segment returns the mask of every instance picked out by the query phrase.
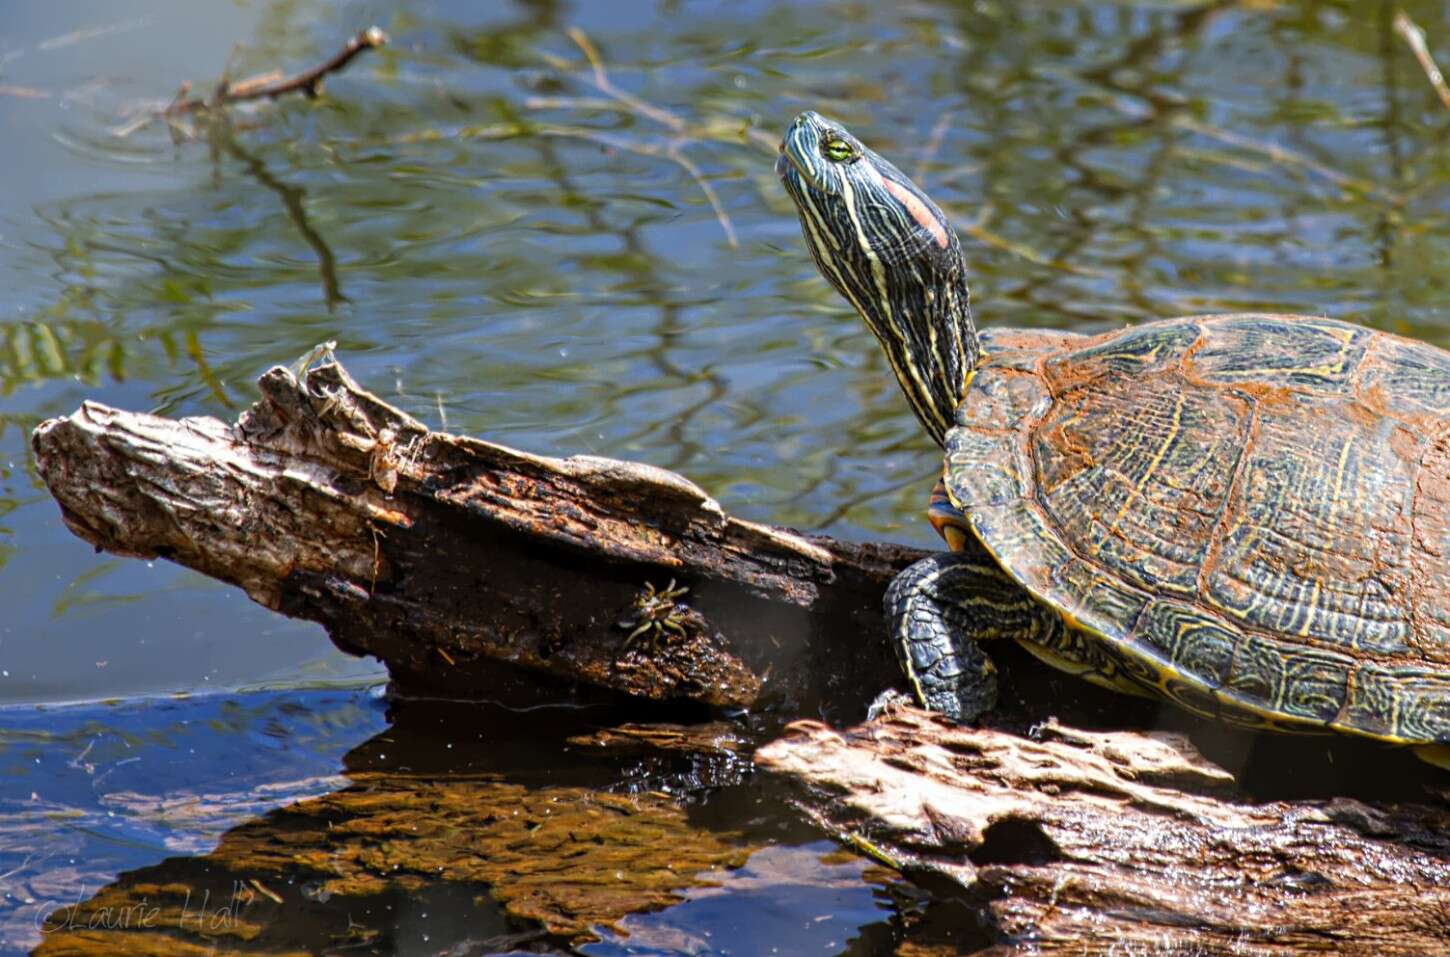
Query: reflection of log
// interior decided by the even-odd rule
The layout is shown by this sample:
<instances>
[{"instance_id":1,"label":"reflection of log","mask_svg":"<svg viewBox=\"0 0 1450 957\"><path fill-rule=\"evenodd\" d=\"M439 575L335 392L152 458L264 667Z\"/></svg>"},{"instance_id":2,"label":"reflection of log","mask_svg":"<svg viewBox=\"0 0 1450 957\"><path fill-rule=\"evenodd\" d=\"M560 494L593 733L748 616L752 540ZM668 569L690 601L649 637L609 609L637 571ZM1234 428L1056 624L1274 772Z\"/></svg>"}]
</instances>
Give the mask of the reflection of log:
<instances>
[{"instance_id":1,"label":"reflection of log","mask_svg":"<svg viewBox=\"0 0 1450 957\"><path fill-rule=\"evenodd\" d=\"M1084 733L1049 722L1031 739L989 730L956 727L913 709L893 709L875 721L843 733L806 721L757 753L757 761L808 786L802 806L829 831L909 871L937 875L964 888L969 901L986 915L985 945L995 954L1085 955L1106 953L1231 954L1252 957L1322 954L1388 957L1450 953L1450 807L1373 804L1350 800L1250 803L1234 796L1232 777L1204 760L1177 734ZM922 942L912 953L961 953L976 949L960 938L934 949Z\"/></svg>"},{"instance_id":2,"label":"reflection of log","mask_svg":"<svg viewBox=\"0 0 1450 957\"><path fill-rule=\"evenodd\" d=\"M861 634L879 633L879 597L892 574L917 553L893 546L851 545L731 519L698 488L676 475L650 466L594 458L548 459L473 439L438 433L360 389L338 364L312 369L303 385L287 369L275 368L259 380L263 398L232 427L214 419L167 420L88 403L70 417L42 423L33 436L38 465L72 530L97 547L122 554L165 557L241 587L266 607L324 623L339 647L381 658L401 683L463 693L487 690L486 664L501 659L561 677L653 698L688 697L719 705L756 704L771 668L771 699L809 707L831 683L869 695L894 668L882 642L860 642ZM673 581L690 590L675 604L648 596Z\"/></svg>"},{"instance_id":3,"label":"reflection of log","mask_svg":"<svg viewBox=\"0 0 1450 957\"><path fill-rule=\"evenodd\" d=\"M294 804L234 828L209 855L175 858L129 873L88 898L70 902L48 913L34 957L110 957L117 954L154 955L346 953L414 952L420 940L434 945L415 952L485 954L509 950L512 944L548 933L566 939L590 939L630 914L662 908L745 861L752 849L734 836L691 826L683 809L663 794L611 794L578 787L531 788L489 778L356 774L349 788Z\"/></svg>"}]
</instances>

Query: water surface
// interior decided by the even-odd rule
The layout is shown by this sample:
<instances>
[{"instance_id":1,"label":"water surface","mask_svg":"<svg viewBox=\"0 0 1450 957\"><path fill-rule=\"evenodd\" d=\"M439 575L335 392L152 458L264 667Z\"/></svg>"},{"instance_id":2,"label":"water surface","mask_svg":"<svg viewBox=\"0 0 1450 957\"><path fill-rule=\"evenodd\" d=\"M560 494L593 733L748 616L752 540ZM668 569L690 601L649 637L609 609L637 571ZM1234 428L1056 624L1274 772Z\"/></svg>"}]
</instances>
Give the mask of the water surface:
<instances>
[{"instance_id":1,"label":"water surface","mask_svg":"<svg viewBox=\"0 0 1450 957\"><path fill-rule=\"evenodd\" d=\"M958 220L971 263L975 312L982 323L1096 331L1179 313L1265 309L1333 315L1449 345L1446 112L1390 23L1395 6L1382 3L991 2L919 3L212 2L145 0L136 3L2 4L0 23L0 288L0 703L4 814L56 822L0 848L7 943L20 950L39 938L16 936L51 894L210 849L255 816L346 787L343 758L391 726L366 686L380 678L375 666L335 653L318 627L281 619L183 569L97 555L67 532L35 475L26 437L36 423L89 399L171 415L235 416L252 399L255 376L330 339L360 382L428 422L546 453L590 453L642 460L682 471L742 516L852 537L930 543L920 511L937 462L869 336L816 275L770 167L778 133L804 107L837 117L921 182ZM763 925L798 952L880 953L906 933L905 906L846 865L814 864L789 893L761 875L780 861L749 850L750 864L717 893L692 892L631 937L653 952L759 952L740 922L774 894L782 923ZM314 62L374 21L395 41L328 82L327 95L236 111L230 133L134 122L190 80L203 92L230 62L231 75ZM752 849L774 843L736 835L758 785L710 780L683 788L695 802L722 808L710 831ZM1402 4L1450 63L1450 15L1437 3ZM156 817L158 802L225 793L216 815ZM635 764L599 769L587 786L609 792ZM529 765L571 761L562 732ZM585 953L629 953L627 938L605 934ZM507 782L524 773L503 753L489 770ZM38 703L125 701L37 711ZM773 803L764 818L784 828L790 816ZM498 939L529 929L506 916Z\"/></svg>"}]
</instances>

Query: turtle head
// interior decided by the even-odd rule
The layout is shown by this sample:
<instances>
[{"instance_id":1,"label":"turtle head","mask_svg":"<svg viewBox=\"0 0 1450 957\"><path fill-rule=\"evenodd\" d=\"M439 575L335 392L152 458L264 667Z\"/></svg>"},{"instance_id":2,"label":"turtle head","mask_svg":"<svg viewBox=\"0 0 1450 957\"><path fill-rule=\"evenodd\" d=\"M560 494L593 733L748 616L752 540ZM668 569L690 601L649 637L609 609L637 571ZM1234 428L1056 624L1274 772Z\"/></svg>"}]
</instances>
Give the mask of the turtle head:
<instances>
[{"instance_id":1,"label":"turtle head","mask_svg":"<svg viewBox=\"0 0 1450 957\"><path fill-rule=\"evenodd\" d=\"M859 313L884 349L914 412L940 445L964 392L966 378L979 359L979 346L971 317L963 254L957 236L945 214L909 178L839 125L809 110L797 116L783 139L775 169L797 209L806 241L822 274Z\"/></svg>"}]
</instances>

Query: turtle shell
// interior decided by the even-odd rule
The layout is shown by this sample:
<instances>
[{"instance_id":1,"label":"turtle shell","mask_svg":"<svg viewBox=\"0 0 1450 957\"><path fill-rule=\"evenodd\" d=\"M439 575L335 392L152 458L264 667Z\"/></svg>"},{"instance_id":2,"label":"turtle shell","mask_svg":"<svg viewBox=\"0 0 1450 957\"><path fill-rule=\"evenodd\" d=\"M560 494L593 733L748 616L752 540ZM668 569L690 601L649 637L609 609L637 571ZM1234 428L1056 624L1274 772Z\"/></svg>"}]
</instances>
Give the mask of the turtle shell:
<instances>
[{"instance_id":1,"label":"turtle shell","mask_svg":"<svg viewBox=\"0 0 1450 957\"><path fill-rule=\"evenodd\" d=\"M986 336L988 357L978 368L947 440L946 479L950 497L1009 576L1063 616L1130 680L1198 712L1293 730L1339 730L1402 743L1450 743L1450 355L1426 344L1322 318L1235 314L1170 320L1090 338L1022 333Z\"/></svg>"}]
</instances>

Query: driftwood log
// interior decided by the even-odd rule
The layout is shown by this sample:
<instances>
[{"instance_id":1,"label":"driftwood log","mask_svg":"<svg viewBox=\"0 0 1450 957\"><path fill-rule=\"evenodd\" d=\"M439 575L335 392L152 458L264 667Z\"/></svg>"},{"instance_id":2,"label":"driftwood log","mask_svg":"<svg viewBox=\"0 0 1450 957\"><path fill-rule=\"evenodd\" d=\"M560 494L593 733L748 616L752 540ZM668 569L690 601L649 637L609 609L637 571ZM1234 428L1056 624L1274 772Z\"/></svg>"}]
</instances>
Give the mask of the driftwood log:
<instances>
[{"instance_id":1,"label":"driftwood log","mask_svg":"<svg viewBox=\"0 0 1450 957\"><path fill-rule=\"evenodd\" d=\"M1450 804L1379 804L1350 799L1251 802L1238 793L1233 776L1202 758L1182 735L1080 731L1047 721L1031 737L959 726L913 708L894 708L865 725L842 732L816 722L801 722L756 754L757 764L790 776L804 786L800 807L828 831L906 872L941 877L958 887L982 917L976 935L919 946L913 953L961 953L979 949L994 955L1039 954L1066 957L1106 954L1398 957L1450 954Z\"/></svg>"},{"instance_id":2,"label":"driftwood log","mask_svg":"<svg viewBox=\"0 0 1450 957\"><path fill-rule=\"evenodd\" d=\"M323 623L339 648L381 659L400 686L463 695L493 693L502 677L489 665L501 661L563 679L652 699L689 698L714 706L814 708L832 687L874 692L895 665L879 640L880 597L891 576L921 553L890 545L854 545L733 519L699 488L674 473L641 464L590 457L551 459L471 438L438 433L358 387L339 364L328 363L299 378L278 366L259 379L262 398L231 425L212 418L166 419L87 403L69 417L44 422L32 436L37 463L71 530L97 548L123 555L166 558L232 584L269 609Z\"/></svg>"},{"instance_id":3,"label":"driftwood log","mask_svg":"<svg viewBox=\"0 0 1450 957\"><path fill-rule=\"evenodd\" d=\"M683 699L775 717L686 731L625 725L599 739L601 747L748 752L782 719L809 715L848 724L897 672L880 628L880 596L891 577L920 553L891 545L855 545L737 520L686 479L653 467L594 458L547 459L475 439L435 432L359 388L339 365L329 362L299 377L280 367L261 377L261 400L231 425L212 419L170 420L91 404L35 430L36 461L70 528L90 543L118 554L164 557L241 587L265 607L323 623L340 648L381 658L398 686L491 697L523 671L650 700ZM924 882L962 912L913 927L898 953L1075 954L1450 954L1450 775L1417 763L1409 754L1350 740L1260 737L1172 714L1049 671L1006 649L997 652L1005 698L985 728L961 728L900 706L850 731L801 722L757 753L757 764L793 783L796 805L829 833ZM1189 731L1208 761L1183 737L1152 729L1165 720Z\"/></svg>"}]
</instances>

